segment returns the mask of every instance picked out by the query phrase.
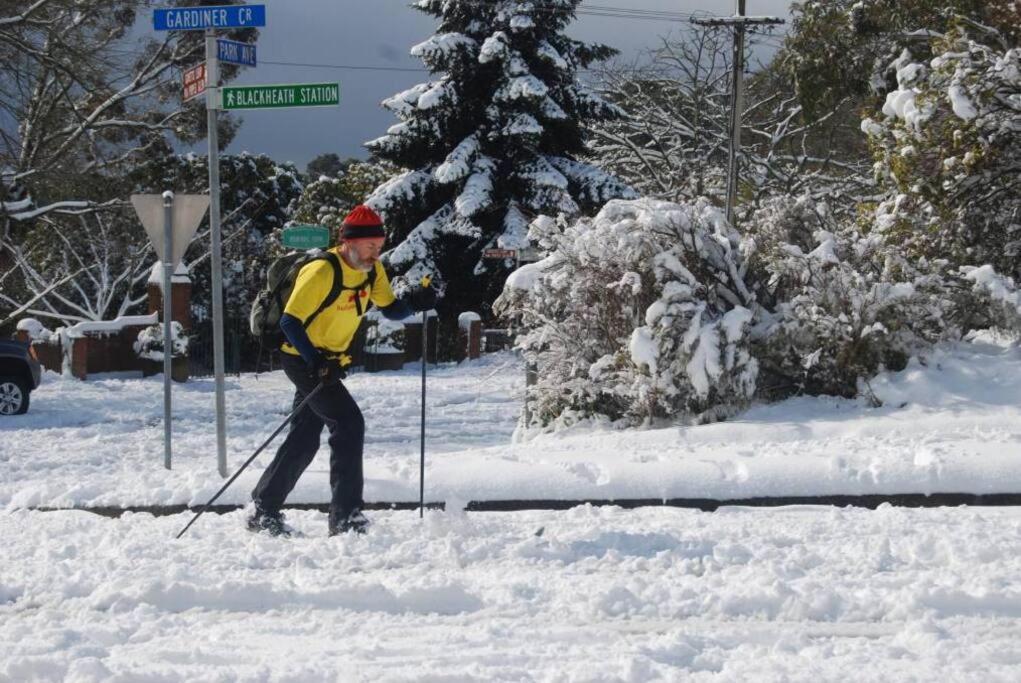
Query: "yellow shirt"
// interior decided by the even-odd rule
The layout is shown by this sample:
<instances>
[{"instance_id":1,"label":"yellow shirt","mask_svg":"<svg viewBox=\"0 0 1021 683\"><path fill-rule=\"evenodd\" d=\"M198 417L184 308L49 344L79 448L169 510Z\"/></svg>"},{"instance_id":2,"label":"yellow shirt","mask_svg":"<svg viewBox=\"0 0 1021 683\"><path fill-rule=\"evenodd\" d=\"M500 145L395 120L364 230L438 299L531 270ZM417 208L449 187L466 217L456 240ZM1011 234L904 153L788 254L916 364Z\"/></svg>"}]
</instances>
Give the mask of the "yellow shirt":
<instances>
[{"instance_id":1,"label":"yellow shirt","mask_svg":"<svg viewBox=\"0 0 1021 683\"><path fill-rule=\"evenodd\" d=\"M364 315L369 300L378 307L385 307L394 303L395 297L383 266L379 261L375 263L376 274L373 286L369 288L367 281L367 274L348 266L339 253L339 248L328 250L336 255L341 267L345 287L333 304L322 311L306 329L310 341L317 348L337 355L347 350L361 321L355 301L357 296L361 298L361 309ZM310 317L328 296L333 284L333 268L327 260L316 260L304 266L297 276L294 287L283 312L303 321ZM283 342L281 350L292 355L301 355L289 342ZM364 288L357 290L349 289L364 284Z\"/></svg>"}]
</instances>

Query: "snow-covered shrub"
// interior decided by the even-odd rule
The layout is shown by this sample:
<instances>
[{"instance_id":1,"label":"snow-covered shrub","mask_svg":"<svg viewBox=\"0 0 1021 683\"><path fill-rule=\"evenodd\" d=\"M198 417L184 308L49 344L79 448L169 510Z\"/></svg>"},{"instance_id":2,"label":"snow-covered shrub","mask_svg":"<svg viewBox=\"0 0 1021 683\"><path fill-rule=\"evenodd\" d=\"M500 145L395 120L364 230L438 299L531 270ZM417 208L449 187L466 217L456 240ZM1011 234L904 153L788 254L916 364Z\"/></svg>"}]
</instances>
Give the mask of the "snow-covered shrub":
<instances>
[{"instance_id":1,"label":"snow-covered shrub","mask_svg":"<svg viewBox=\"0 0 1021 683\"><path fill-rule=\"evenodd\" d=\"M36 343L53 343L60 340L52 331L48 329L39 321L33 318L24 318L17 322L16 329L27 333L31 342Z\"/></svg>"},{"instance_id":2,"label":"snow-covered shrub","mask_svg":"<svg viewBox=\"0 0 1021 683\"><path fill-rule=\"evenodd\" d=\"M826 207L807 198L778 198L764 205L749 223L757 249L750 265L759 288L760 302L771 311L756 334L755 354L763 367L759 395L770 398L801 392L855 396L860 380L873 376L881 367L901 369L909 357L938 340L957 337L969 321L961 317L973 287L950 272L945 262L908 261L876 235L861 235L853 223L832 218Z\"/></svg>"},{"instance_id":3,"label":"snow-covered shrub","mask_svg":"<svg viewBox=\"0 0 1021 683\"><path fill-rule=\"evenodd\" d=\"M379 354L390 354L403 353L405 346L405 328L403 323L386 319L376 309L366 314L367 323L364 349L366 353Z\"/></svg>"},{"instance_id":4,"label":"snow-covered shrub","mask_svg":"<svg viewBox=\"0 0 1021 683\"><path fill-rule=\"evenodd\" d=\"M877 234L863 235L854 220L834 217L827 207L808 198L774 198L750 217L747 235L738 236L706 200L680 205L651 199L609 202L595 218L569 223L542 218L532 223L530 238L548 254L542 261L522 267L510 277L497 309L519 327L518 345L537 367L538 381L525 398L534 425L557 428L594 415L635 425L663 418L693 421L717 420L753 398L775 400L792 394L871 395L867 380L883 368L898 369L937 342L961 338L967 331L994 326L1021 330L1021 294L1010 279L996 274L992 267L962 269L943 261L909 258Z\"/></svg>"},{"instance_id":5,"label":"snow-covered shrub","mask_svg":"<svg viewBox=\"0 0 1021 683\"><path fill-rule=\"evenodd\" d=\"M517 341L528 359L538 364L538 384L526 399L537 424L565 424L577 418L598 415L631 423L724 410L753 396L758 368L747 347L755 302L744 282L740 239L716 209L703 199L688 205L645 199L610 201L595 218L570 223L543 218L533 222L529 236L550 256L515 272L497 304L499 311L517 317L524 332Z\"/></svg>"},{"instance_id":6,"label":"snow-covered shrub","mask_svg":"<svg viewBox=\"0 0 1021 683\"><path fill-rule=\"evenodd\" d=\"M947 34L936 34L927 45L904 50L891 66L896 72L897 87L888 93L881 112L863 121L862 126L874 149L876 179L888 193L871 218L874 230L915 257L946 258L955 266L992 264L998 272L1015 277L1021 274L1021 165L1021 49L1012 46L1002 33L960 18Z\"/></svg>"},{"instance_id":7,"label":"snow-covered shrub","mask_svg":"<svg viewBox=\"0 0 1021 683\"><path fill-rule=\"evenodd\" d=\"M140 358L153 361L162 362L164 358L164 328L162 322L141 329L133 346L136 355ZM176 321L171 321L171 335L172 353L171 358L188 357L189 337L185 334L181 324Z\"/></svg>"},{"instance_id":8,"label":"snow-covered shrub","mask_svg":"<svg viewBox=\"0 0 1021 683\"><path fill-rule=\"evenodd\" d=\"M1021 331L1021 292L1012 278L998 274L989 264L979 267L961 267L961 273L966 281L974 284L973 294L986 302L990 325L1000 329L1015 332Z\"/></svg>"}]
</instances>

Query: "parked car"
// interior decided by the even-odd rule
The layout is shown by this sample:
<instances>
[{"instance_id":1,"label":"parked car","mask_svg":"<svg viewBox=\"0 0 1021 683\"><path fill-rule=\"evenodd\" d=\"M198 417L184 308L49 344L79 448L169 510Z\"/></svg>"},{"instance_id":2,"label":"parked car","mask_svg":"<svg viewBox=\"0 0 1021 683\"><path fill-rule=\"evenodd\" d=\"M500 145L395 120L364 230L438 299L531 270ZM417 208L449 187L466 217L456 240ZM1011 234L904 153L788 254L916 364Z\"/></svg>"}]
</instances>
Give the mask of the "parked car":
<instances>
[{"instance_id":1,"label":"parked car","mask_svg":"<svg viewBox=\"0 0 1021 683\"><path fill-rule=\"evenodd\" d=\"M41 368L29 344L13 340L0 340L0 415L16 415L25 413L28 409L31 391L38 387L41 381Z\"/></svg>"}]
</instances>

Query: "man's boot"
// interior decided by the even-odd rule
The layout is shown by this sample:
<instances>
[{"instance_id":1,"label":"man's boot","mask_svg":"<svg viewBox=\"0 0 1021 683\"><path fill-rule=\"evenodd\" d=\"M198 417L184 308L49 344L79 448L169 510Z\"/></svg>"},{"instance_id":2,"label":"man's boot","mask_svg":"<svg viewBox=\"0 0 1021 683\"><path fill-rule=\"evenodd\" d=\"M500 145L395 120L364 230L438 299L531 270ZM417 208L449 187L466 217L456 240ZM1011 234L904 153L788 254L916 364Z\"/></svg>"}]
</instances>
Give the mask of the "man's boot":
<instances>
[{"instance_id":1,"label":"man's boot","mask_svg":"<svg viewBox=\"0 0 1021 683\"><path fill-rule=\"evenodd\" d=\"M252 532L263 533L276 537L289 537L297 534L296 530L285 522L283 513L279 512L269 512L256 507L247 520L247 529Z\"/></svg>"},{"instance_id":2,"label":"man's boot","mask_svg":"<svg viewBox=\"0 0 1021 683\"><path fill-rule=\"evenodd\" d=\"M360 508L356 508L345 514L343 513L337 513L331 510L329 517L329 536L335 536L339 534L352 532L360 534L365 534L369 524L369 520L365 517Z\"/></svg>"}]
</instances>

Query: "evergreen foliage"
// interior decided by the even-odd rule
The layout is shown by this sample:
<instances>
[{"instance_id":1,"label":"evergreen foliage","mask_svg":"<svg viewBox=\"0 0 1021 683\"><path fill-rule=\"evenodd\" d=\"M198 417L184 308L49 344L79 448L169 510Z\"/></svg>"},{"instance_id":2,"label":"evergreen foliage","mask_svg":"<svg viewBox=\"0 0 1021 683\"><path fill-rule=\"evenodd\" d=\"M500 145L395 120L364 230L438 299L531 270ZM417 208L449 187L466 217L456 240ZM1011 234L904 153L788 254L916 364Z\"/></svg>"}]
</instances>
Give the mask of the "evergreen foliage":
<instances>
[{"instance_id":1,"label":"evergreen foliage","mask_svg":"<svg viewBox=\"0 0 1021 683\"><path fill-rule=\"evenodd\" d=\"M341 175L342 173L353 160L343 160L335 153L325 153L319 155L310 161L306 167L306 177L308 181L313 181L321 176L330 176L335 177Z\"/></svg>"},{"instance_id":2,"label":"evergreen foliage","mask_svg":"<svg viewBox=\"0 0 1021 683\"><path fill-rule=\"evenodd\" d=\"M321 225L332 229L334 240L344 217L357 205L363 203L374 189L397 172L396 168L385 162L373 162L351 161L334 175L321 175L314 178L310 177L304 188L292 220L298 223Z\"/></svg>"},{"instance_id":3,"label":"evergreen foliage","mask_svg":"<svg viewBox=\"0 0 1021 683\"><path fill-rule=\"evenodd\" d=\"M861 123L874 149L876 178L886 193L873 214L866 216L879 234L917 258L944 259L955 265L981 266L989 263L1000 273L1017 278L1021 271L1021 50L1003 32L957 17L946 34L934 36L922 49L906 48L890 67L896 74L896 86L887 95L881 110Z\"/></svg>"},{"instance_id":4,"label":"evergreen foliage","mask_svg":"<svg viewBox=\"0 0 1021 683\"><path fill-rule=\"evenodd\" d=\"M385 135L366 144L373 154L408 170L380 185L368 203L384 214L393 248L386 257L391 267L404 276L395 281L397 290L428 273L447 291L441 311L449 319L464 310L484 310L498 292L506 269L480 258L485 247L526 248L528 222L537 215L593 213L608 199L632 195L631 190L603 171L578 160L585 147L584 123L620 116L620 110L582 87L576 80L577 71L612 55L614 51L602 45L586 45L563 34L580 0L549 0L539 3L504 0L480 3L475 0L420 0L412 6L440 20L436 34L412 48L411 54L422 59L434 78L387 99L383 105L400 120Z\"/></svg>"},{"instance_id":5,"label":"evergreen foliage","mask_svg":"<svg viewBox=\"0 0 1021 683\"><path fill-rule=\"evenodd\" d=\"M917 41L923 48L930 34L942 34L948 30L955 16L966 16L981 24L996 28L1016 44L1021 35L1021 6L1011 0L898 0L806 0L792 4L793 26L780 58L794 78L803 104L810 115L821 111L846 98L860 102L883 93L895 85L895 73L887 68L903 47L904 42Z\"/></svg>"}]
</instances>

